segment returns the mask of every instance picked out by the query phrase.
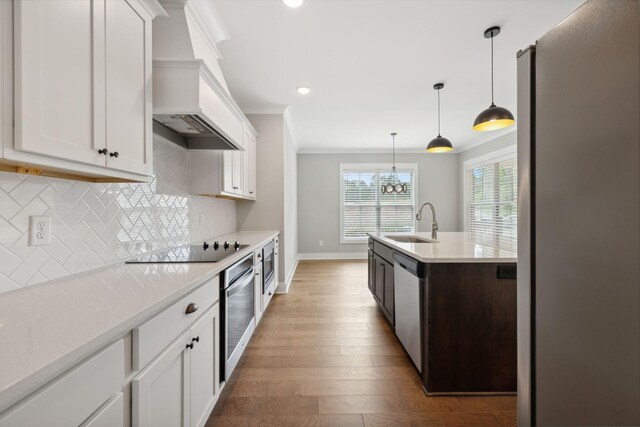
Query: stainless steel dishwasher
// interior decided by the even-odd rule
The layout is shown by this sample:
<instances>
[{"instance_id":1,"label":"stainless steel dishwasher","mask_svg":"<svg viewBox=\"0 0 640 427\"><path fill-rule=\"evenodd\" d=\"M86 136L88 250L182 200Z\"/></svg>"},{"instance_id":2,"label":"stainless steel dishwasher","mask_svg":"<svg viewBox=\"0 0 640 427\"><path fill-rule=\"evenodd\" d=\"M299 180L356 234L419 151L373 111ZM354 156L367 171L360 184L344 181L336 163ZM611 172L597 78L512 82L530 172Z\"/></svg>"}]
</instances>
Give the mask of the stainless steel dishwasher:
<instances>
[{"instance_id":1,"label":"stainless steel dishwasher","mask_svg":"<svg viewBox=\"0 0 640 427\"><path fill-rule=\"evenodd\" d=\"M418 371L422 372L421 343L420 291L421 281L418 275L419 265L418 261L396 252L394 256L395 312L395 331L397 336L414 363Z\"/></svg>"}]
</instances>

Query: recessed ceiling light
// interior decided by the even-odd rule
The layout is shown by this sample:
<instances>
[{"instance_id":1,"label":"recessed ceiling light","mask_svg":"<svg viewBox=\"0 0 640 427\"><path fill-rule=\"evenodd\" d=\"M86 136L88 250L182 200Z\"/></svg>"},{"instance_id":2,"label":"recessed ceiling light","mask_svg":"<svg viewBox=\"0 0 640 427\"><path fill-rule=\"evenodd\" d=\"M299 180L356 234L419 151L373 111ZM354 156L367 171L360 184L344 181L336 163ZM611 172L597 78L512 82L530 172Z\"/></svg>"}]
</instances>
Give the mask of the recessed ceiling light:
<instances>
[{"instance_id":1,"label":"recessed ceiling light","mask_svg":"<svg viewBox=\"0 0 640 427\"><path fill-rule=\"evenodd\" d=\"M292 8L296 8L302 5L303 1L304 0L283 0L283 3L287 6Z\"/></svg>"},{"instance_id":2,"label":"recessed ceiling light","mask_svg":"<svg viewBox=\"0 0 640 427\"><path fill-rule=\"evenodd\" d=\"M311 90L308 87L304 86L300 86L297 88L297 92L300 94L305 95L309 94Z\"/></svg>"}]
</instances>

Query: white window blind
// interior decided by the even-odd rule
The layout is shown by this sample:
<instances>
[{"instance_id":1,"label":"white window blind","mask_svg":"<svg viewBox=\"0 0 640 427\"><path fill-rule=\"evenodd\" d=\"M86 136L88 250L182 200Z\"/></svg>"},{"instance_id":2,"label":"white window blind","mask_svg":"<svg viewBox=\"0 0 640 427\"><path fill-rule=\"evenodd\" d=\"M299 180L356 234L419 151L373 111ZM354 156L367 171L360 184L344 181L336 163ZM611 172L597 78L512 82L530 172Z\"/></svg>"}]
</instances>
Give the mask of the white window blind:
<instances>
[{"instance_id":1,"label":"white window blind","mask_svg":"<svg viewBox=\"0 0 640 427\"><path fill-rule=\"evenodd\" d=\"M416 165L398 165L397 172L400 181L407 184L407 192L403 194L382 194L380 189L382 184L394 181L391 175L391 167L384 165L341 165L341 241L345 243L362 241L367 239L367 233L374 232L412 232L415 228L415 191Z\"/></svg>"},{"instance_id":2,"label":"white window blind","mask_svg":"<svg viewBox=\"0 0 640 427\"><path fill-rule=\"evenodd\" d=\"M472 160L465 163L464 173L465 189L465 230L474 233L478 238L495 241L504 246L515 248L517 241L517 161L515 149L508 149L506 154L499 154L476 162Z\"/></svg>"}]
</instances>

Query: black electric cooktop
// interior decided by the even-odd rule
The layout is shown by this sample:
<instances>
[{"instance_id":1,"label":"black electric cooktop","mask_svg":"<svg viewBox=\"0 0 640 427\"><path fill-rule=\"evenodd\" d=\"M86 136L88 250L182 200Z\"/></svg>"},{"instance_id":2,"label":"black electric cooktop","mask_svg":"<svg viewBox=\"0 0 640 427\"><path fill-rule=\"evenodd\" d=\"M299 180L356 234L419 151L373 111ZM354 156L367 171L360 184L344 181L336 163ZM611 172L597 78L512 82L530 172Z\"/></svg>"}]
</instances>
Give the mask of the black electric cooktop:
<instances>
[{"instance_id":1,"label":"black electric cooktop","mask_svg":"<svg viewBox=\"0 0 640 427\"><path fill-rule=\"evenodd\" d=\"M126 262L131 264L136 263L215 263L248 247L248 245L237 242L231 244L227 242L220 244L217 241L212 244L205 242L200 245L186 245L160 252L143 256Z\"/></svg>"}]
</instances>

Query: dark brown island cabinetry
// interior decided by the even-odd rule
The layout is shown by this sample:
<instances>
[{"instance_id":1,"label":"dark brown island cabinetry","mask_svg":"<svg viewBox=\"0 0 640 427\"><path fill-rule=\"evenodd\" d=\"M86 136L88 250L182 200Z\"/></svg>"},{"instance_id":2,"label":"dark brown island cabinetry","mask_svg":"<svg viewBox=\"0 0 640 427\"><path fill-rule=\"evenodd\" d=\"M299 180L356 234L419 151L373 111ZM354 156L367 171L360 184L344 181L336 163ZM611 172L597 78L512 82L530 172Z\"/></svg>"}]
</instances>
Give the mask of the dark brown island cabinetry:
<instances>
[{"instance_id":1,"label":"dark brown island cabinetry","mask_svg":"<svg viewBox=\"0 0 640 427\"><path fill-rule=\"evenodd\" d=\"M394 312L394 276L393 251L389 248L370 239L368 255L369 259L368 270L369 274L368 281L369 288L375 300L389 323L393 327L395 323Z\"/></svg>"},{"instance_id":2,"label":"dark brown island cabinetry","mask_svg":"<svg viewBox=\"0 0 640 427\"><path fill-rule=\"evenodd\" d=\"M420 373L427 394L487 394L515 393L517 386L516 263L464 262L429 263L413 260L419 281L421 354ZM369 244L369 287L381 310L394 327L394 290L403 283L394 283L393 249L371 238Z\"/></svg>"}]
</instances>

